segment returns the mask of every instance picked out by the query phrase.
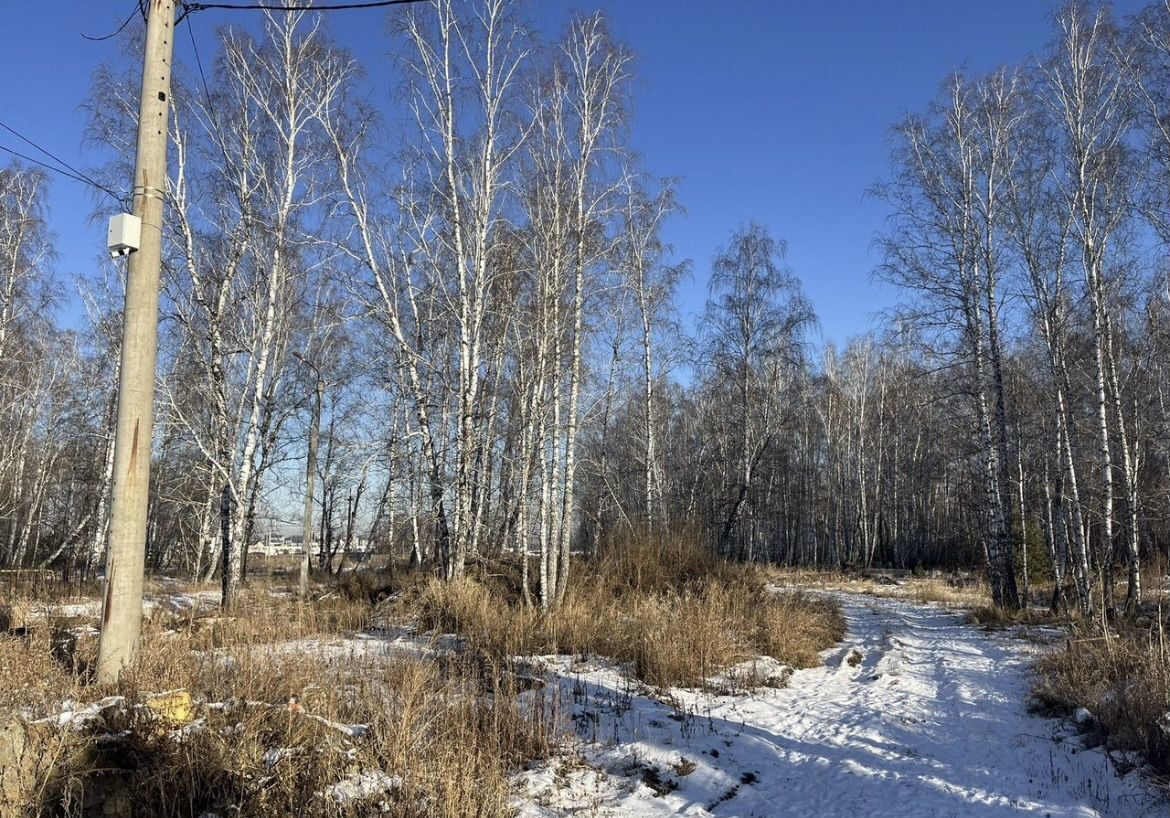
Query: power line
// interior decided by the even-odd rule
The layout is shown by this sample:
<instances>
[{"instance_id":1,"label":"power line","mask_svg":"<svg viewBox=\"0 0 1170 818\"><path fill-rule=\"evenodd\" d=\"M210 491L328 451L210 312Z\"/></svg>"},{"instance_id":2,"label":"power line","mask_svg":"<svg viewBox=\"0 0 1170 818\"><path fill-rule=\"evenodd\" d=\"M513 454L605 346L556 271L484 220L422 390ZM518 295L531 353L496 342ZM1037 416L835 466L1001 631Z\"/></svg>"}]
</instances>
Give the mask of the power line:
<instances>
[{"instance_id":1,"label":"power line","mask_svg":"<svg viewBox=\"0 0 1170 818\"><path fill-rule=\"evenodd\" d=\"M203 88L209 116L212 115L211 95L198 48L196 39L193 32L193 24L188 22L187 28L195 59L197 68L200 76Z\"/></svg>"},{"instance_id":2,"label":"power line","mask_svg":"<svg viewBox=\"0 0 1170 818\"><path fill-rule=\"evenodd\" d=\"M93 187L106 193L119 202L123 202L125 197L120 196L109 188L97 182L84 173L63 160L48 150L0 120L0 127L9 132L57 163L67 171L63 171L28 157L21 157L42 166L50 168ZM20 155L10 149L5 148L6 151L15 155Z\"/></svg>"},{"instance_id":3,"label":"power line","mask_svg":"<svg viewBox=\"0 0 1170 818\"><path fill-rule=\"evenodd\" d=\"M25 154L0 144L0 150L20 159L54 172L73 180L87 185L91 184L88 180L70 173L55 166L47 164Z\"/></svg>"},{"instance_id":4,"label":"power line","mask_svg":"<svg viewBox=\"0 0 1170 818\"><path fill-rule=\"evenodd\" d=\"M119 34L127 27L137 14L141 12L141 5L138 4L116 30L107 35L101 36L94 36L88 35L83 32L80 34L84 39L96 42L104 41L114 38Z\"/></svg>"},{"instance_id":5,"label":"power line","mask_svg":"<svg viewBox=\"0 0 1170 818\"><path fill-rule=\"evenodd\" d=\"M221 154L225 161L225 174L232 163L227 154L225 143L211 95L197 43L193 30L193 22L187 21L187 28L196 64L203 88L207 116L214 132L214 137L220 149Z\"/></svg>"},{"instance_id":6,"label":"power line","mask_svg":"<svg viewBox=\"0 0 1170 818\"><path fill-rule=\"evenodd\" d=\"M426 0L369 0L365 2L355 2L320 5L304 2L243 4L239 3L183 3L184 15L199 11L212 9L233 10L308 11L330 11L378 8L422 2Z\"/></svg>"},{"instance_id":7,"label":"power line","mask_svg":"<svg viewBox=\"0 0 1170 818\"><path fill-rule=\"evenodd\" d=\"M77 176L86 176L83 173L41 146L0 120L0 127L16 136L27 144L44 154Z\"/></svg>"},{"instance_id":8,"label":"power line","mask_svg":"<svg viewBox=\"0 0 1170 818\"><path fill-rule=\"evenodd\" d=\"M74 174L53 165L43 162L32 157L3 145L0 145L0 150L22 160L58 174L72 180L94 188L110 196L124 206L127 198L119 196L107 188L86 177Z\"/></svg>"}]
</instances>

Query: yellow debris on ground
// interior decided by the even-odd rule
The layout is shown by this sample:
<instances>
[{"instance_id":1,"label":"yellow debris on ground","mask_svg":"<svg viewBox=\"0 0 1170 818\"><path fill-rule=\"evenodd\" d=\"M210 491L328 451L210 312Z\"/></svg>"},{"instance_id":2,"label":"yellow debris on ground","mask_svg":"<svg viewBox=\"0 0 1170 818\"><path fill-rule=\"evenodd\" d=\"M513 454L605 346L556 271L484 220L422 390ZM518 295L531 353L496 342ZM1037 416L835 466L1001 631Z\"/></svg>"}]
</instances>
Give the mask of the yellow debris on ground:
<instances>
[{"instance_id":1,"label":"yellow debris on ground","mask_svg":"<svg viewBox=\"0 0 1170 818\"><path fill-rule=\"evenodd\" d=\"M162 721L172 726L181 726L191 722L194 718L194 706L190 692L186 690L179 690L156 695L147 699L146 705Z\"/></svg>"}]
</instances>

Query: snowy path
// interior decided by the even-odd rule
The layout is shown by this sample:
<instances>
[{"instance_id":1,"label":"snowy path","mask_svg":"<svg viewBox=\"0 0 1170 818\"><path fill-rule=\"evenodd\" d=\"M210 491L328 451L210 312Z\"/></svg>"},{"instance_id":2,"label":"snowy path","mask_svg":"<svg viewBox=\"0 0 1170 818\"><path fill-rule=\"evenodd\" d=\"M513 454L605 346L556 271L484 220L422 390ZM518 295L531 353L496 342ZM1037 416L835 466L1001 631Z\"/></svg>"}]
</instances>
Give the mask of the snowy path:
<instances>
[{"instance_id":1,"label":"snowy path","mask_svg":"<svg viewBox=\"0 0 1170 818\"><path fill-rule=\"evenodd\" d=\"M524 774L521 814L526 817L566 815L659 816L804 816L820 818L1053 816L1147 818L1170 815L1170 809L1151 796L1136 773L1119 778L1105 753L1083 749L1078 738L1063 723L1028 715L1026 704L1036 646L1006 633L989 633L964 623L962 616L935 606L837 593L850 628L845 641L826 654L825 666L795 673L788 688L743 696L710 696L692 691L673 691L685 715L653 698L614 669L597 664L574 666L564 656L546 659L568 681L585 764L554 765Z\"/></svg>"}]
</instances>

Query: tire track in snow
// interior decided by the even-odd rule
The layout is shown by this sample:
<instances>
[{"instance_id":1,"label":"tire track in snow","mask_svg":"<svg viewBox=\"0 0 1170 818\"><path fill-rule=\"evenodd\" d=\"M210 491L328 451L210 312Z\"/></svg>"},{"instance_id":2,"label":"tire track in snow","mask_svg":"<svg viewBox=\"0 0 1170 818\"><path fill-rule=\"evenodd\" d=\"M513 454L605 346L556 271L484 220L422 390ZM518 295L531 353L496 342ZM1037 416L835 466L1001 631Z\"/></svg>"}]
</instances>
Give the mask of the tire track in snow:
<instances>
[{"instance_id":1,"label":"tire track in snow","mask_svg":"<svg viewBox=\"0 0 1170 818\"><path fill-rule=\"evenodd\" d=\"M1147 789L1136 773L1119 779L1104 752L1084 749L1066 724L1027 713L1031 665L1039 649L1007 633L989 633L965 623L961 614L936 606L834 592L849 625L845 641L825 653L823 667L795 672L788 688L745 696L711 696L695 691L670 691L687 716L680 721L676 709L639 690L616 668L597 663L574 667L567 657L546 657L545 663L562 677L584 733L579 753L588 766L558 771L546 767L523 775L522 816L586 815L657 816L759 816L996 818L1025 815L1059 818L1167 818L1170 810ZM662 795L661 779L676 787Z\"/></svg>"}]
</instances>

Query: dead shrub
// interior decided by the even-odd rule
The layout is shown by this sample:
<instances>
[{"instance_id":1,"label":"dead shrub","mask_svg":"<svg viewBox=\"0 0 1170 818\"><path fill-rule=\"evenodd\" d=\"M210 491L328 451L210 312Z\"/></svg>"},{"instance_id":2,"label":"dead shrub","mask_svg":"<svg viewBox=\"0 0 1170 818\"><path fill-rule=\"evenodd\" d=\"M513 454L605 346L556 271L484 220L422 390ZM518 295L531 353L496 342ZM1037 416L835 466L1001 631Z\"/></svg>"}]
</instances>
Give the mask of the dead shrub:
<instances>
[{"instance_id":1,"label":"dead shrub","mask_svg":"<svg viewBox=\"0 0 1170 818\"><path fill-rule=\"evenodd\" d=\"M408 601L407 609L415 609L420 624L427 630L460 634L471 645L501 659L524 653L532 641L535 616L527 611L515 611L504 599L492 594L486 586L468 577L446 584L433 578L421 591L417 599Z\"/></svg>"},{"instance_id":2,"label":"dead shrub","mask_svg":"<svg viewBox=\"0 0 1170 818\"><path fill-rule=\"evenodd\" d=\"M842 640L845 635L845 623L837 607L828 600L796 594L773 596L769 603L756 608L757 629L756 642L760 653L779 659L796 668L814 667L820 664L819 654L828 647Z\"/></svg>"},{"instance_id":3,"label":"dead shrub","mask_svg":"<svg viewBox=\"0 0 1170 818\"><path fill-rule=\"evenodd\" d=\"M657 537L649 534L635 532L620 535L607 542L593 563L576 563L577 570L595 583L598 590L605 590L616 597L632 593L649 593L687 590L689 586L706 584L712 575L720 573L724 569L735 571L734 566L716 560L697 535L685 531Z\"/></svg>"},{"instance_id":4,"label":"dead shrub","mask_svg":"<svg viewBox=\"0 0 1170 818\"><path fill-rule=\"evenodd\" d=\"M965 601L963 596L957 593L955 588L945 582L938 580L920 579L916 578L911 584L915 601L921 603L934 602L946 604Z\"/></svg>"},{"instance_id":5,"label":"dead shrub","mask_svg":"<svg viewBox=\"0 0 1170 818\"><path fill-rule=\"evenodd\" d=\"M353 599L334 593L309 602L302 602L288 597L275 597L265 590L252 588L241 592L232 610L225 613L217 608L209 612L193 608L177 613L156 609L149 621L160 630L181 633L189 638L194 649L203 649L301 639L317 636L351 633L365 628L369 624L371 608L367 600Z\"/></svg>"},{"instance_id":6,"label":"dead shrub","mask_svg":"<svg viewBox=\"0 0 1170 818\"><path fill-rule=\"evenodd\" d=\"M31 628L21 636L0 636L0 714L26 708L32 712L38 712L80 689L83 680L69 670L54 656L60 637L55 638L53 629L46 625Z\"/></svg>"},{"instance_id":7,"label":"dead shrub","mask_svg":"<svg viewBox=\"0 0 1170 818\"><path fill-rule=\"evenodd\" d=\"M325 593L336 593L348 600L363 603L380 603L412 589L425 582L426 575L423 571L411 570L405 566L400 566L396 569L389 567L364 570L346 571L332 578Z\"/></svg>"},{"instance_id":8,"label":"dead shrub","mask_svg":"<svg viewBox=\"0 0 1170 818\"><path fill-rule=\"evenodd\" d=\"M651 596L635 600L626 632L610 650L614 658L632 660L635 675L650 684L658 686L700 686L711 676L734 662L749 658L742 643L731 632L736 623L721 621L721 589L712 593Z\"/></svg>"}]
</instances>

